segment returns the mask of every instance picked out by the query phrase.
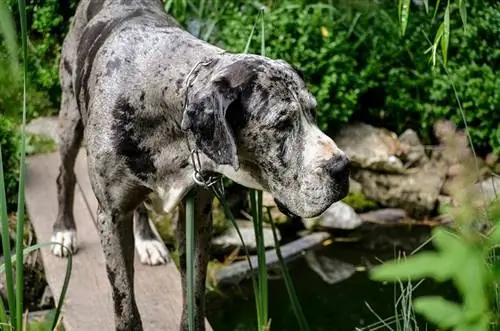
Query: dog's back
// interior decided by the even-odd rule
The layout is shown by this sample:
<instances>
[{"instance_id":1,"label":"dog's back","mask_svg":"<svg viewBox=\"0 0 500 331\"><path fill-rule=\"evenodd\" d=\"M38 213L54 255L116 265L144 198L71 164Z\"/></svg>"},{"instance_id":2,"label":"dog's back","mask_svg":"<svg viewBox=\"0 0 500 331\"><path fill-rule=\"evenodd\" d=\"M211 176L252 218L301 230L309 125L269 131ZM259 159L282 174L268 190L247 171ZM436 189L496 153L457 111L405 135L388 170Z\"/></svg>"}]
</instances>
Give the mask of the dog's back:
<instances>
[{"instance_id":1,"label":"dog's back","mask_svg":"<svg viewBox=\"0 0 500 331\"><path fill-rule=\"evenodd\" d=\"M66 88L77 100L79 110L84 115L84 110L88 104L87 86L93 63L97 53L107 39L129 22L133 20L141 20L143 24L148 22L156 26L165 28L174 27L180 27L177 22L165 13L161 0L81 0L78 6L73 21L63 44L60 66L60 77L62 88Z\"/></svg>"}]
</instances>

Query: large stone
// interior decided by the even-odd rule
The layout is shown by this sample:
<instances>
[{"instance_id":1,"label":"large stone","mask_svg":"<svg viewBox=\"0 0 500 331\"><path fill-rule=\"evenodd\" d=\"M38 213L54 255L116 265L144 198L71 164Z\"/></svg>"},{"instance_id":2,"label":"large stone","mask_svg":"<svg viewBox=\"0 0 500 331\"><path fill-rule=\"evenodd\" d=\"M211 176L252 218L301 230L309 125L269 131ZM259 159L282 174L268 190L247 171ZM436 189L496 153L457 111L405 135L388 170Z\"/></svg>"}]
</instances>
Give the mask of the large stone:
<instances>
[{"instance_id":1,"label":"large stone","mask_svg":"<svg viewBox=\"0 0 500 331\"><path fill-rule=\"evenodd\" d=\"M315 227L326 229L337 229L350 230L356 228L362 224L363 222L354 210L354 209L347 204L341 201L338 201L330 206L321 216L312 220L314 223ZM311 222L311 219L307 222Z\"/></svg>"},{"instance_id":2,"label":"large stone","mask_svg":"<svg viewBox=\"0 0 500 331\"><path fill-rule=\"evenodd\" d=\"M37 117L27 124L26 129L27 133L43 136L50 138L57 143L58 139L59 125L59 121L57 117Z\"/></svg>"},{"instance_id":3,"label":"large stone","mask_svg":"<svg viewBox=\"0 0 500 331\"><path fill-rule=\"evenodd\" d=\"M404 163L406 168L414 167L415 166L419 166L425 163L429 160L426 154L424 145L421 142L417 134L414 130L408 129L400 135L398 139L401 144L401 148L404 152L400 156Z\"/></svg>"},{"instance_id":4,"label":"large stone","mask_svg":"<svg viewBox=\"0 0 500 331\"><path fill-rule=\"evenodd\" d=\"M395 134L387 130L371 126L366 124L359 123L346 126L340 130L338 134L334 137L336 144L349 156L352 166L357 168L394 173L403 173L405 169L402 162L398 157L404 152L404 148Z\"/></svg>"},{"instance_id":5,"label":"large stone","mask_svg":"<svg viewBox=\"0 0 500 331\"><path fill-rule=\"evenodd\" d=\"M305 254L305 259L309 266L322 280L328 284L332 285L340 282L347 279L353 275L356 271L356 266L352 265L352 264L325 256L320 255L313 251L307 251Z\"/></svg>"},{"instance_id":6,"label":"large stone","mask_svg":"<svg viewBox=\"0 0 500 331\"><path fill-rule=\"evenodd\" d=\"M231 225L230 228L220 235L212 239L212 244L215 250L227 250L229 251L242 246L241 241L236 229ZM246 220L236 220L240 232L244 242L248 250L253 251L257 250L257 243L254 231L253 223ZM275 247L275 243L273 235L272 229L268 227L263 227L263 236L265 249ZM278 241L281 239L279 232L277 232Z\"/></svg>"},{"instance_id":7,"label":"large stone","mask_svg":"<svg viewBox=\"0 0 500 331\"><path fill-rule=\"evenodd\" d=\"M385 207L402 208L406 210L410 216L418 219L430 214L434 210L437 205L438 198L446 176L446 167L440 162L431 160L420 168L415 168L406 174L392 174L375 172L367 170L359 170L352 173L353 178L361 183L363 188L363 192L369 199L377 201L381 205Z\"/></svg>"},{"instance_id":8,"label":"large stone","mask_svg":"<svg viewBox=\"0 0 500 331\"><path fill-rule=\"evenodd\" d=\"M219 286L235 285L247 278L251 277L252 274L257 272L258 258L256 255L251 255L250 259L253 269L251 269L247 259L245 259L233 263L216 271L214 278L215 283ZM317 233L312 233L279 247L281 247L281 254L284 262L287 263L303 255L307 251L319 246L326 240L330 238L329 234L325 232L315 232ZM275 249L266 250L266 265L268 269L273 269L279 267L279 260Z\"/></svg>"},{"instance_id":9,"label":"large stone","mask_svg":"<svg viewBox=\"0 0 500 331\"><path fill-rule=\"evenodd\" d=\"M500 178L498 177L491 177L476 184L476 189L482 199L486 200L487 203L491 202L496 199L500 197Z\"/></svg>"}]
</instances>

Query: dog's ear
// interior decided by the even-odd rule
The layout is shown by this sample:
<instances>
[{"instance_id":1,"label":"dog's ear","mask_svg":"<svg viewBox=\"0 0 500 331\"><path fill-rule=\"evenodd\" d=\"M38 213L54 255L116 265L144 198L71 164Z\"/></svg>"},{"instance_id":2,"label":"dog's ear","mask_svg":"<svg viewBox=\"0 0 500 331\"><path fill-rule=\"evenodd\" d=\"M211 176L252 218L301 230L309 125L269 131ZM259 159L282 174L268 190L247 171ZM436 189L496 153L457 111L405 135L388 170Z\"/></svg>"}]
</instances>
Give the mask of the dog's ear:
<instances>
[{"instance_id":1,"label":"dog's ear","mask_svg":"<svg viewBox=\"0 0 500 331\"><path fill-rule=\"evenodd\" d=\"M223 165L227 164L232 166L236 171L239 167L239 164L235 139L232 130L226 118L226 114L231 104L237 100L241 95L242 91L247 87L256 75L254 67L243 61L238 61L222 69L220 72L216 73L207 86L196 93L192 100L188 101L184 112L181 126L183 130L190 130L195 137L196 145L200 150L218 164ZM235 106L230 108L236 110Z\"/></svg>"}]
</instances>

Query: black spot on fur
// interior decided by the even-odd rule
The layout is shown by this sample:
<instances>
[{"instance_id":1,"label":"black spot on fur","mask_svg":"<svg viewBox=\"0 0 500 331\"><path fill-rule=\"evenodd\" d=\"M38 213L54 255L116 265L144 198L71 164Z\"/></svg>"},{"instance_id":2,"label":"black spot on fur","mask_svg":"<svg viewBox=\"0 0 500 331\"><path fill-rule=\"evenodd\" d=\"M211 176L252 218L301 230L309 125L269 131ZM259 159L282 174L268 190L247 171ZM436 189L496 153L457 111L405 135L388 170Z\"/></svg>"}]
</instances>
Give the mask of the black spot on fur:
<instances>
[{"instance_id":1,"label":"black spot on fur","mask_svg":"<svg viewBox=\"0 0 500 331\"><path fill-rule=\"evenodd\" d=\"M112 127L113 133L113 144L118 154L124 157L128 167L140 180L146 180L151 174L157 172L153 160L153 153L147 148L141 144L142 138L136 129L137 125L136 111L125 98L120 97L117 101L113 110L112 114L115 120Z\"/></svg>"},{"instance_id":2,"label":"black spot on fur","mask_svg":"<svg viewBox=\"0 0 500 331\"><path fill-rule=\"evenodd\" d=\"M72 75L73 69L72 71L72 67L69 61L65 58L63 61L63 67L66 72L70 75Z\"/></svg>"},{"instance_id":3,"label":"black spot on fur","mask_svg":"<svg viewBox=\"0 0 500 331\"><path fill-rule=\"evenodd\" d=\"M121 61L119 58L115 58L110 60L109 60L106 66L107 72L106 70L106 75L109 76L113 74L113 72L119 69L121 65Z\"/></svg>"},{"instance_id":4,"label":"black spot on fur","mask_svg":"<svg viewBox=\"0 0 500 331\"><path fill-rule=\"evenodd\" d=\"M119 292L117 289L113 289L112 293L114 304L115 315L118 316L122 316L123 312L123 309L122 304L125 299L125 297L124 293ZM111 284L114 285L116 281L116 275L114 271L110 268L107 265L106 269L107 269L108 278Z\"/></svg>"},{"instance_id":5,"label":"black spot on fur","mask_svg":"<svg viewBox=\"0 0 500 331\"><path fill-rule=\"evenodd\" d=\"M75 92L78 102L79 109L82 115L89 103L89 93L88 82L96 54L112 33L122 24L128 20L135 18L144 14L144 10L140 9L137 9L122 17L115 18L108 21L99 21L88 27L83 33L78 49L77 66L76 65L77 75L75 81ZM81 99L80 94L83 88L83 100Z\"/></svg>"},{"instance_id":6,"label":"black spot on fur","mask_svg":"<svg viewBox=\"0 0 500 331\"><path fill-rule=\"evenodd\" d=\"M102 9L104 0L95 0L89 2L86 13L87 19L87 21L89 21L94 17L96 16L98 12Z\"/></svg>"},{"instance_id":7,"label":"black spot on fur","mask_svg":"<svg viewBox=\"0 0 500 331\"><path fill-rule=\"evenodd\" d=\"M179 79L175 82L177 90L178 91L180 91L182 88L184 83L184 79Z\"/></svg>"}]
</instances>

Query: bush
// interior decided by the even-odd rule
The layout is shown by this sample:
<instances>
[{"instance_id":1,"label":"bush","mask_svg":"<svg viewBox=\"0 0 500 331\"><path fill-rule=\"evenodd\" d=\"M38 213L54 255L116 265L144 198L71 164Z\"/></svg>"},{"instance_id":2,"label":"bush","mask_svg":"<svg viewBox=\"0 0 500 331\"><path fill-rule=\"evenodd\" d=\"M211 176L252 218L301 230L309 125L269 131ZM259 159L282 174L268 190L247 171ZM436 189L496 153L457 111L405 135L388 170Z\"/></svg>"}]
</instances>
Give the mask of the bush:
<instances>
[{"instance_id":1,"label":"bush","mask_svg":"<svg viewBox=\"0 0 500 331\"><path fill-rule=\"evenodd\" d=\"M30 89L29 94L29 107L27 115L30 118L55 114L59 110L60 94L60 89L58 75L58 70L61 46L69 27L70 20L76 8L77 0L69 0L65 1L53 0L34 0L26 3L29 40L28 45L29 49L28 60L28 76ZM17 0L6 0L10 7L15 18L19 17L18 10ZM0 54L3 50L0 46Z\"/></svg>"},{"instance_id":2,"label":"bush","mask_svg":"<svg viewBox=\"0 0 500 331\"><path fill-rule=\"evenodd\" d=\"M7 207L8 212L14 211L17 204L18 181L19 171L19 136L13 123L3 116L0 116L0 142L6 189Z\"/></svg>"},{"instance_id":3,"label":"bush","mask_svg":"<svg viewBox=\"0 0 500 331\"><path fill-rule=\"evenodd\" d=\"M407 128L416 129L427 143L432 141L431 130L436 119L447 118L464 127L451 82L456 89L467 119L474 144L483 152L491 150L500 153L499 105L498 78L495 67L500 58L500 5L493 1L468 3L468 29L464 31L457 9L452 6L451 23L452 30L448 60L448 75L440 65L432 70L429 60L429 54L425 54L437 28L442 21L442 16L432 20L432 12L426 13L423 6L413 6L405 37L400 37L396 1L388 1L377 4L367 0L364 6L343 5L336 8L321 4L287 0L274 2L265 14L265 24L266 56L283 59L302 70L312 92L318 100L318 120L322 128L331 132L347 122L359 120L401 132ZM208 15L207 21L216 23L217 28L209 39L229 51L240 52L244 49L252 27L256 23L259 10L243 1L227 3L222 15L217 11ZM260 53L260 22L250 48L251 53Z\"/></svg>"}]
</instances>

